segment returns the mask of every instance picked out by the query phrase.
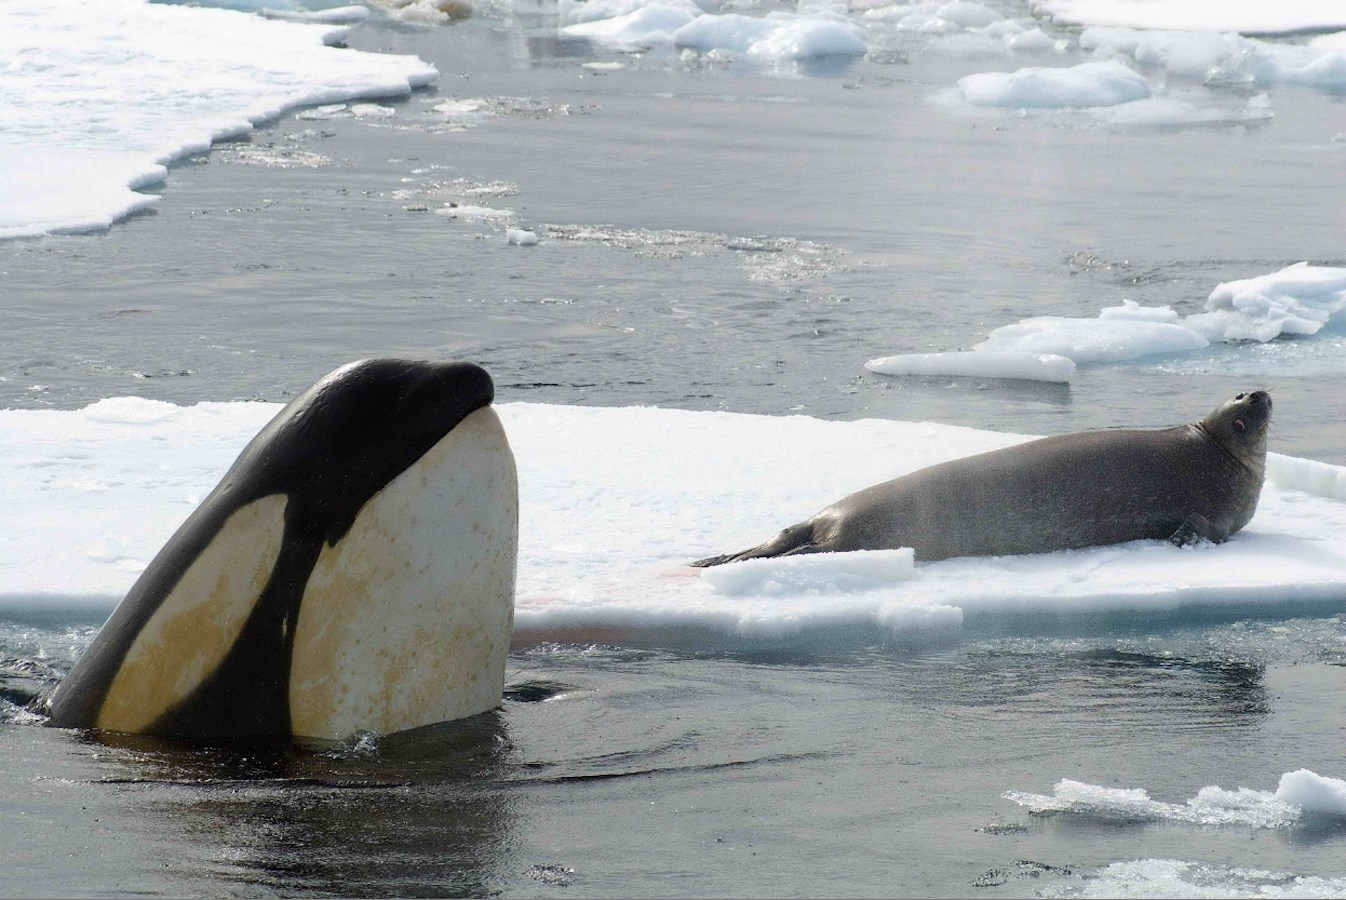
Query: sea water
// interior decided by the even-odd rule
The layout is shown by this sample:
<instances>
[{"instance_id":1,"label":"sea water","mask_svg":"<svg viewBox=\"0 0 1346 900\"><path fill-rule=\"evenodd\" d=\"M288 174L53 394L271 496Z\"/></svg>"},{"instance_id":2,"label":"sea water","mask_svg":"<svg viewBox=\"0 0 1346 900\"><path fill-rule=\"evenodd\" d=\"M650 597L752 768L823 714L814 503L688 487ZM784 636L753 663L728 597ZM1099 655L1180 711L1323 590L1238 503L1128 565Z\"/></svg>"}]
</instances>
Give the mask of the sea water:
<instances>
[{"instance_id":1,"label":"sea water","mask_svg":"<svg viewBox=\"0 0 1346 900\"><path fill-rule=\"evenodd\" d=\"M106 228L0 242L0 398L7 502L0 610L0 809L6 836L0 891L10 895L82 893L1008 896L1346 894L1340 789L1346 635L1336 471L1295 460L1340 464L1346 336L1331 310L1281 290L1320 327L1108 361L1080 356L1065 381L1004 379L1015 367L886 377L863 367L878 358L970 350L1001 330L1048 316L1099 323L1135 306L1152 322L1203 316L1216 289L1304 262L1340 268L1345 119L1328 38L1087 31L1015 4L863 5L774 10L726 4L691 37L690 9L591 3L480 5L470 18L378 7L341 39L352 49L421 59L439 76L377 97L311 95L302 108L237 129L209 152L184 145L133 215ZM378 354L467 357L489 367L520 459L524 498L518 629L503 708L470 723L328 748L195 747L43 729L23 704L69 668L115 600L275 406L309 383L349 359ZM1042 433L1185 423L1252 386L1273 391L1275 473L1258 520L1228 545L1185 552L1155 544L992 562L851 561L699 577L683 561L757 542L843 492L908 468ZM1054 105L977 104L1033 85L1037 69L1053 69Z\"/></svg>"}]
</instances>

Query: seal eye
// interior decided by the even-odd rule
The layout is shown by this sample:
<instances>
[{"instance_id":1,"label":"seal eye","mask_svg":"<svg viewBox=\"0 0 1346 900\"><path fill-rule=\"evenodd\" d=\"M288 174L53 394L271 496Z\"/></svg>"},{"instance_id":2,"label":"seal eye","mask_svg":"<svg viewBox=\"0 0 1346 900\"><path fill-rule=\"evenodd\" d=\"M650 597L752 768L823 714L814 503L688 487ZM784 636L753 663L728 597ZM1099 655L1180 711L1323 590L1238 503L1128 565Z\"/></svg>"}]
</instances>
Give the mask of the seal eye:
<instances>
[{"instance_id":1,"label":"seal eye","mask_svg":"<svg viewBox=\"0 0 1346 900\"><path fill-rule=\"evenodd\" d=\"M1240 431L1244 431L1246 427L1246 422L1241 418L1237 418L1233 420L1233 424L1236 430Z\"/></svg>"}]
</instances>

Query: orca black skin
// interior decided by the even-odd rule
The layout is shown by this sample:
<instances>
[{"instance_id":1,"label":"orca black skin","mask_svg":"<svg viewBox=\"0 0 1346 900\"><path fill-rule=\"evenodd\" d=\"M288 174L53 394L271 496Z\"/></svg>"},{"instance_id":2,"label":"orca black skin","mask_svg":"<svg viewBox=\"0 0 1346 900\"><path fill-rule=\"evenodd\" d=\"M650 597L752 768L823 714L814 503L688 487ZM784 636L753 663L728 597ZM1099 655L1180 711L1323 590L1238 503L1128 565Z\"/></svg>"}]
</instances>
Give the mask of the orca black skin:
<instances>
[{"instance_id":1,"label":"orca black skin","mask_svg":"<svg viewBox=\"0 0 1346 900\"><path fill-rule=\"evenodd\" d=\"M488 372L473 363L375 359L345 365L300 394L253 438L220 483L159 552L68 675L46 700L52 726L94 727L113 679L138 634L194 561L215 538L230 515L253 500L282 493L287 499L281 548L270 579L223 663L195 691L158 718L144 733L204 737L290 737L289 677L299 605L322 546L336 544L350 529L362 506L473 412L492 403L495 391Z\"/></svg>"}]
</instances>

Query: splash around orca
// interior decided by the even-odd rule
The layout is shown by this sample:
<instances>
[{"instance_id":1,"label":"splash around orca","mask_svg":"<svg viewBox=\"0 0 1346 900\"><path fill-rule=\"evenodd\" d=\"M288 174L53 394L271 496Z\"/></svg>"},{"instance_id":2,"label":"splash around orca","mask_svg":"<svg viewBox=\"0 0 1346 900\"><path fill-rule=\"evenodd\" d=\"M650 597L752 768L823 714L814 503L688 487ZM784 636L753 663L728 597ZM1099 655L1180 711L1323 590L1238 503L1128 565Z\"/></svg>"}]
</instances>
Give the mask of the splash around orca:
<instances>
[{"instance_id":1,"label":"splash around orca","mask_svg":"<svg viewBox=\"0 0 1346 900\"><path fill-rule=\"evenodd\" d=\"M299 395L252 439L218 485L158 553L65 679L43 700L52 725L178 737L343 739L363 730L386 734L474 715L500 704L512 622L518 527L518 489L514 457L492 404L494 385L486 371L472 363L374 359L355 362L334 371Z\"/></svg>"}]
</instances>

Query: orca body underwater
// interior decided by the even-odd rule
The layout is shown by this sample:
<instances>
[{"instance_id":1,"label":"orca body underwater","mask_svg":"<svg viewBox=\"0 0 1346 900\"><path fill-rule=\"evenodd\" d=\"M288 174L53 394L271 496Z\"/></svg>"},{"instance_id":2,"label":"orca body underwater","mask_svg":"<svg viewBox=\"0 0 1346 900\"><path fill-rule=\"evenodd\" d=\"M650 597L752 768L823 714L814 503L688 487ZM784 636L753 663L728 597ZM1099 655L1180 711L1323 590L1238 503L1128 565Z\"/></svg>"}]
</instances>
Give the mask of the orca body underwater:
<instances>
[{"instance_id":1,"label":"orca body underwater","mask_svg":"<svg viewBox=\"0 0 1346 900\"><path fill-rule=\"evenodd\" d=\"M495 392L488 373L474 364L378 359L344 365L302 393L252 439L220 483L162 548L74 667L45 701L53 725L168 736L343 739L361 731L388 733L474 715L500 705L512 623L518 528L518 490L514 458L491 402Z\"/></svg>"}]
</instances>

